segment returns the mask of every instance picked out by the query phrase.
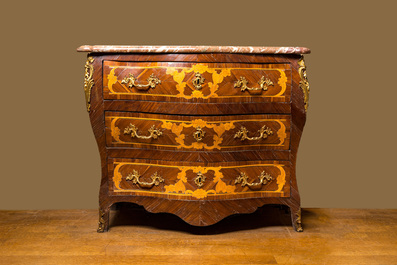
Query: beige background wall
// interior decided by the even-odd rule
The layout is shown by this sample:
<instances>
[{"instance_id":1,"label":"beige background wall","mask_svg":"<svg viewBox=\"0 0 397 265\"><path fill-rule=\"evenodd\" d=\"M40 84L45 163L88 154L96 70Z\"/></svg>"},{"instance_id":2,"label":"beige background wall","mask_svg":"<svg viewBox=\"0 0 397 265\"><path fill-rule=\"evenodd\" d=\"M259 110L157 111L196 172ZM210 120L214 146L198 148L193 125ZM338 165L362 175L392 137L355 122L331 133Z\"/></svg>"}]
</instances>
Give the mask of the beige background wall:
<instances>
[{"instance_id":1,"label":"beige background wall","mask_svg":"<svg viewBox=\"0 0 397 265\"><path fill-rule=\"evenodd\" d=\"M312 49L312 54L305 56L311 91L308 119L299 151L297 172L303 207L397 208L396 137L396 115L395 103L397 94L396 81L396 10L391 1L213 1L70 1L13 1L2 5L1 28L1 105L1 142L0 209L37 209L96 208L100 177L100 160L86 111L83 90L83 74L86 55L75 51L78 46L85 44L158 44L306 46Z\"/></svg>"}]
</instances>

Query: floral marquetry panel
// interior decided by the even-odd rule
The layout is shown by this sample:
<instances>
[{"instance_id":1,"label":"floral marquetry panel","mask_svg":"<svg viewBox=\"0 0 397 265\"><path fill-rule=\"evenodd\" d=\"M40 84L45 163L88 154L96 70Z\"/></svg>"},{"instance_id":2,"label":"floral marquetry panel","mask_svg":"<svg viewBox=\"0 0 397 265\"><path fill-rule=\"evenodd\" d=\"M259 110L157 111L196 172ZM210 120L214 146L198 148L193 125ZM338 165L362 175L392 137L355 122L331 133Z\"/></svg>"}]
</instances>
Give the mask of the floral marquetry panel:
<instances>
[{"instance_id":1,"label":"floral marquetry panel","mask_svg":"<svg viewBox=\"0 0 397 265\"><path fill-rule=\"evenodd\" d=\"M223 102L232 101L238 98L243 101L249 102L253 101L262 102L289 102L291 91L291 68L289 64L256 64L208 63L204 64L196 63L149 63L105 61L103 71L104 99L127 99L157 101L184 102Z\"/></svg>"},{"instance_id":2,"label":"floral marquetry panel","mask_svg":"<svg viewBox=\"0 0 397 265\"><path fill-rule=\"evenodd\" d=\"M166 115L156 116L148 114L124 113L116 113L108 112L105 117L106 123L106 138L108 146L139 147L158 149L191 150L211 151L232 150L257 149L263 148L285 150L289 149L290 122L290 116L286 115L264 115L232 116L218 117L220 116L201 116L196 118L172 115ZM196 137L199 133L200 137Z\"/></svg>"},{"instance_id":3,"label":"floral marquetry panel","mask_svg":"<svg viewBox=\"0 0 397 265\"><path fill-rule=\"evenodd\" d=\"M271 197L289 197L289 192L290 166L288 162L271 161L251 162L240 165L227 162L215 165L204 165L201 163L169 163L162 161L153 161L146 163L139 160L111 159L109 167L109 172L112 176L112 192L116 195L136 195L160 197L173 199L210 200L238 198ZM131 181L131 175L138 175L139 181ZM160 179L157 183L155 178ZM262 178L266 174L266 179ZM148 185L139 184L144 183Z\"/></svg>"}]
</instances>

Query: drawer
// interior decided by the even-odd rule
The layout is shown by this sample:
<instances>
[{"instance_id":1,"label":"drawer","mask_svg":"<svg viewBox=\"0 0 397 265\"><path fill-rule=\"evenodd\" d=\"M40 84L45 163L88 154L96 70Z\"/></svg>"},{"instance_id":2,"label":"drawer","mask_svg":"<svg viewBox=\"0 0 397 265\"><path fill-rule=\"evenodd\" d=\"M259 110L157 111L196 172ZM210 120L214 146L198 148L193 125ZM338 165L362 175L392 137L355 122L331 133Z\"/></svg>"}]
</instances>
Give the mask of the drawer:
<instances>
[{"instance_id":1,"label":"drawer","mask_svg":"<svg viewBox=\"0 0 397 265\"><path fill-rule=\"evenodd\" d=\"M103 61L103 89L104 99L142 100L147 101L186 102L211 103L228 102L290 102L291 96L291 64L254 64L232 63L197 63L155 62L135 62Z\"/></svg>"},{"instance_id":2,"label":"drawer","mask_svg":"<svg viewBox=\"0 0 397 265\"><path fill-rule=\"evenodd\" d=\"M109 187L111 195L135 195L159 197L170 199L195 200L213 200L247 198L274 197L289 197L290 191L290 163L287 161L261 161L240 163L234 162L226 162L213 164L176 162L169 162L150 160L137 160L114 158L108 160L109 180Z\"/></svg>"},{"instance_id":3,"label":"drawer","mask_svg":"<svg viewBox=\"0 0 397 265\"><path fill-rule=\"evenodd\" d=\"M290 141L290 127L291 121L289 115L247 115L225 116L187 116L115 112L105 112L106 136L106 142L108 147L128 147L152 149L181 150L221 151L226 150L233 151L267 149L278 150L288 150Z\"/></svg>"}]
</instances>

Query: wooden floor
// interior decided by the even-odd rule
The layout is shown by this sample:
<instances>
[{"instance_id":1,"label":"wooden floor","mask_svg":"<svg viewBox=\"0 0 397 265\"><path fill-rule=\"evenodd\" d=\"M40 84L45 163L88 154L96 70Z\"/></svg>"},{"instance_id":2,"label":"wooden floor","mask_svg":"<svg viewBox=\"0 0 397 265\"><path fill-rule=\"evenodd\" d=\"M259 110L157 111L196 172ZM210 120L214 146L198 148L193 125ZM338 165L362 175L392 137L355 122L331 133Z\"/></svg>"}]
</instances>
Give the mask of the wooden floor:
<instances>
[{"instance_id":1,"label":"wooden floor","mask_svg":"<svg viewBox=\"0 0 397 265\"><path fill-rule=\"evenodd\" d=\"M302 216L305 231L301 234L293 231L288 214L283 209L272 206L267 206L250 215L242 215L229 217L217 224L209 227L191 227L177 217L169 214L149 214L140 208L123 205L111 213L111 227L108 233L96 233L97 219L97 211L93 210L10 211L0 211L0 264L71 264L75 265L86 264L210 264L377 264L397 264L397 210L322 209L303 209ZM265 218L271 214L274 218Z\"/></svg>"}]
</instances>

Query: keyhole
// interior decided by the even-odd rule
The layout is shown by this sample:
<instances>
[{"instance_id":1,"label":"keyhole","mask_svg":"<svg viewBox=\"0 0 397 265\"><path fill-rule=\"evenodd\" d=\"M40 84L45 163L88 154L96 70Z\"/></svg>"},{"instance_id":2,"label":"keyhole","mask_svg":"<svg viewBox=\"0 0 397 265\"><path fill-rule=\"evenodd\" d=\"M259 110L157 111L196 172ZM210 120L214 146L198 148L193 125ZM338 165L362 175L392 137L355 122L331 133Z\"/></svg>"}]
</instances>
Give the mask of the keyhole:
<instances>
[{"instance_id":1,"label":"keyhole","mask_svg":"<svg viewBox=\"0 0 397 265\"><path fill-rule=\"evenodd\" d=\"M199 188L203 186L206 178L205 177L201 172L198 172L196 178L194 180L195 183Z\"/></svg>"},{"instance_id":2,"label":"keyhole","mask_svg":"<svg viewBox=\"0 0 397 265\"><path fill-rule=\"evenodd\" d=\"M205 80L201 75L200 73L196 73L195 76L196 77L192 80L193 86L194 86L196 90L200 90L202 88L202 84L204 84L204 80Z\"/></svg>"},{"instance_id":3,"label":"keyhole","mask_svg":"<svg viewBox=\"0 0 397 265\"><path fill-rule=\"evenodd\" d=\"M202 140L205 135L205 132L200 128L202 127L197 127L197 129L195 133L193 135L196 141L198 142Z\"/></svg>"}]
</instances>

